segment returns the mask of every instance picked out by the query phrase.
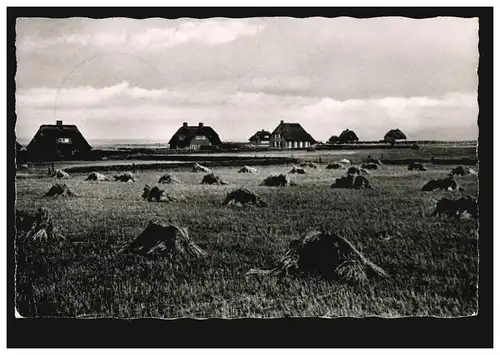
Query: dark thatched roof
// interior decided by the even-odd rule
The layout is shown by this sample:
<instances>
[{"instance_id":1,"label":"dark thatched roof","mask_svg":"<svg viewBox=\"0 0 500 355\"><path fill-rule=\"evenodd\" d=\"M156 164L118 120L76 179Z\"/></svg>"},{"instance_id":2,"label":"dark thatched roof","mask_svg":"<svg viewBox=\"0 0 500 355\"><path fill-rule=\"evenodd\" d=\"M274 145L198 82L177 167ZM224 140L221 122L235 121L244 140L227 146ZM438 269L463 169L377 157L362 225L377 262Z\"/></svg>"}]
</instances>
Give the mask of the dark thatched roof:
<instances>
[{"instance_id":1,"label":"dark thatched roof","mask_svg":"<svg viewBox=\"0 0 500 355\"><path fill-rule=\"evenodd\" d=\"M334 143L338 142L339 138L338 136L334 135L330 137L328 141L330 143Z\"/></svg>"},{"instance_id":2,"label":"dark thatched roof","mask_svg":"<svg viewBox=\"0 0 500 355\"><path fill-rule=\"evenodd\" d=\"M359 140L357 136L354 131L347 129L345 129L340 135L338 139L338 142L341 143L356 142Z\"/></svg>"},{"instance_id":3,"label":"dark thatched roof","mask_svg":"<svg viewBox=\"0 0 500 355\"><path fill-rule=\"evenodd\" d=\"M62 121L58 121L58 124L54 125L41 125L31 142L27 145L27 150L32 152L34 154L48 156L52 154L62 154L67 151L89 152L92 148L78 129L76 125L70 125L62 124ZM58 142L58 138L69 138L70 142L62 144Z\"/></svg>"},{"instance_id":4,"label":"dark thatched roof","mask_svg":"<svg viewBox=\"0 0 500 355\"><path fill-rule=\"evenodd\" d=\"M265 140L269 140L270 138L271 133L270 132L263 129L260 131L258 131L253 135L249 138L250 143L251 142L257 142Z\"/></svg>"},{"instance_id":5,"label":"dark thatched roof","mask_svg":"<svg viewBox=\"0 0 500 355\"><path fill-rule=\"evenodd\" d=\"M390 141L407 139L406 135L400 130L398 129L393 129L389 131L388 131L384 137L385 142L386 141Z\"/></svg>"},{"instance_id":6,"label":"dark thatched roof","mask_svg":"<svg viewBox=\"0 0 500 355\"><path fill-rule=\"evenodd\" d=\"M187 124L183 124L172 137L169 142L170 147L175 148L183 148L189 146L192 139L200 135L206 136L212 145L220 145L221 141L217 133L211 127L200 124L197 126L187 126Z\"/></svg>"},{"instance_id":7,"label":"dark thatched roof","mask_svg":"<svg viewBox=\"0 0 500 355\"><path fill-rule=\"evenodd\" d=\"M272 135L279 133L285 140L290 141L300 141L304 142L317 143L310 134L306 132L302 126L298 123L286 123L282 121L274 131L273 131Z\"/></svg>"}]
</instances>

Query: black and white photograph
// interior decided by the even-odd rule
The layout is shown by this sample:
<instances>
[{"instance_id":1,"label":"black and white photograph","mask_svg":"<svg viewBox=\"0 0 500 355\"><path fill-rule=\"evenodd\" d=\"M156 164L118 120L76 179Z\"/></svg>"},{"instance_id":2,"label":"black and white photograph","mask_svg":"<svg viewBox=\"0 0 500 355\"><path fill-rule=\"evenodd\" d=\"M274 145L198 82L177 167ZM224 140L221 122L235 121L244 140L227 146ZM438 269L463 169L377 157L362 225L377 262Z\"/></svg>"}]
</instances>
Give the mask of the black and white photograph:
<instances>
[{"instance_id":1,"label":"black and white photograph","mask_svg":"<svg viewBox=\"0 0 500 355\"><path fill-rule=\"evenodd\" d=\"M15 16L12 110L7 112L13 131L9 141L15 162L12 221L13 303L15 319L194 319L202 321L211 319L366 318L395 319L409 317L455 318L476 317L480 312L480 236L479 177L484 168L479 158L480 112L480 33L487 32L476 15L413 17L403 16L239 16L214 15L202 18L168 15L169 9L140 18L121 15L97 18L82 16Z\"/></svg>"}]
</instances>

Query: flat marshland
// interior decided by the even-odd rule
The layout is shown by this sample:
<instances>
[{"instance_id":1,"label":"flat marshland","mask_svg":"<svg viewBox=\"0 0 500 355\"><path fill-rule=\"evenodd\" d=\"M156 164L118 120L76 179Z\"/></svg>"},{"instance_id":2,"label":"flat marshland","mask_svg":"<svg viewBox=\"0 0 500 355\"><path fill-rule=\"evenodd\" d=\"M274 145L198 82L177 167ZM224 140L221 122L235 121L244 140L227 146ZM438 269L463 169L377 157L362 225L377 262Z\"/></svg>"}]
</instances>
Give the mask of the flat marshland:
<instances>
[{"instance_id":1,"label":"flat marshland","mask_svg":"<svg viewBox=\"0 0 500 355\"><path fill-rule=\"evenodd\" d=\"M191 172L189 168L137 171L136 182L84 181L88 173L74 173L65 181L29 173L16 181L16 210L34 214L39 207L46 207L66 240L31 255L29 260L17 253L16 284L17 309L24 317L157 317L168 318L191 317L201 318L337 316L465 316L477 312L478 252L477 219L471 218L430 217L437 202L441 197L458 198L464 195L477 196L478 185L477 176L455 177L465 192L424 192L420 189L428 180L445 176L453 166L427 164L428 171L408 171L407 165L382 165L367 176L374 189L357 190L329 188L336 178L344 175L346 171L325 169L327 159L323 159L318 169L307 168L307 175L289 175L298 185L281 188L258 186L270 174L289 172L293 165L257 167L256 174L240 174L237 167L215 167L212 171L230 184L224 186L200 185L204 173ZM390 277L360 285L348 285L313 277L244 276L251 268L270 269L282 258L291 240L302 236L313 229L335 232L349 240L369 259L384 269ZM209 254L206 258L182 265L173 265L163 258L152 258L116 253L144 230L150 220L158 216L188 229L190 237ZM183 184L159 186L179 201L169 203L148 202L140 198L144 185L154 186L165 172L181 180ZM249 188L268 203L268 207L242 206L222 206L226 193L240 187ZM43 196L56 181L64 183L78 196L73 198L48 198ZM334 159L352 158L339 152ZM115 172L106 170L105 175L112 176Z\"/></svg>"}]
</instances>

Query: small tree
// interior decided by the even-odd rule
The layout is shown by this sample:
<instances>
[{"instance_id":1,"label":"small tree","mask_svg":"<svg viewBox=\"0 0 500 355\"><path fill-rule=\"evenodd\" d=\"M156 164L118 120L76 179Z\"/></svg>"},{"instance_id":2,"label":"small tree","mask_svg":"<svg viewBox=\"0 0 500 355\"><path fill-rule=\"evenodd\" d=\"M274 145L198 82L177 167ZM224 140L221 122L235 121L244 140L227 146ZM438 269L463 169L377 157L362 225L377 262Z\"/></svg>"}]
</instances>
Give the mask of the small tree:
<instances>
[{"instance_id":1,"label":"small tree","mask_svg":"<svg viewBox=\"0 0 500 355\"><path fill-rule=\"evenodd\" d=\"M345 129L340 135L338 138L338 143L345 144L343 143L347 143L358 142L359 139L358 138L354 131L347 129Z\"/></svg>"}]
</instances>

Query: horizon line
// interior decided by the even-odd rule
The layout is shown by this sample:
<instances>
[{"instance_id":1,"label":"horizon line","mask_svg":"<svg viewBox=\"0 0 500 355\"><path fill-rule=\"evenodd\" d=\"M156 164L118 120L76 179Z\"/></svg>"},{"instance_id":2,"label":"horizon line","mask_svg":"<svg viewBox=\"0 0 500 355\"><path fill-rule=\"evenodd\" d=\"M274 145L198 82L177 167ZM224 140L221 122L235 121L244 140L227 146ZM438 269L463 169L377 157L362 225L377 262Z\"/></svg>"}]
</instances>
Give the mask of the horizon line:
<instances>
[{"instance_id":1,"label":"horizon line","mask_svg":"<svg viewBox=\"0 0 500 355\"><path fill-rule=\"evenodd\" d=\"M132 142L152 144L163 144L168 145L168 142L154 139L142 138L84 138L89 142L97 142L104 143L111 142L117 144L122 143L124 144ZM414 142L478 142L478 138L474 139L413 139L408 139L405 141ZM222 143L247 143L250 141L247 139L231 139L227 140L223 140ZM32 138L27 139L22 137L16 137L17 141L23 141L30 142ZM380 142L383 140L359 140L359 143L368 142ZM327 142L327 140L324 141Z\"/></svg>"}]
</instances>

